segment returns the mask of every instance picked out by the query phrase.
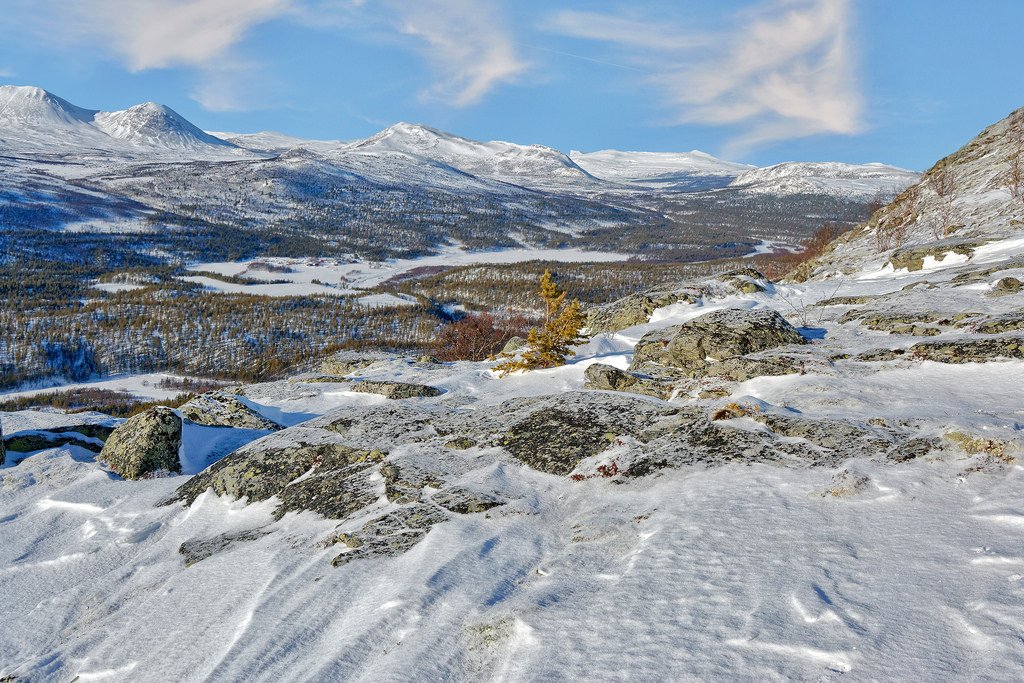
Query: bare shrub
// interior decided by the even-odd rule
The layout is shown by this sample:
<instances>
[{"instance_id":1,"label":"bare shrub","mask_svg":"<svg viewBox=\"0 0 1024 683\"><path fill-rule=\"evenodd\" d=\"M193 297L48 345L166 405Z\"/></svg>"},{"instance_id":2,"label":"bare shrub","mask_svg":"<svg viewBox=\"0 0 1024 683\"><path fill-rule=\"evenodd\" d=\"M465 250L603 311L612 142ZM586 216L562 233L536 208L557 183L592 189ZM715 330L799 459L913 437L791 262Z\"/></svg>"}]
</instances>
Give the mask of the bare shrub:
<instances>
[{"instance_id":1,"label":"bare shrub","mask_svg":"<svg viewBox=\"0 0 1024 683\"><path fill-rule=\"evenodd\" d=\"M496 355L513 336L524 336L530 321L524 316L518 315L499 319L489 312L470 315L444 327L435 339L431 346L432 355L443 361L467 360L480 361Z\"/></svg>"}]
</instances>

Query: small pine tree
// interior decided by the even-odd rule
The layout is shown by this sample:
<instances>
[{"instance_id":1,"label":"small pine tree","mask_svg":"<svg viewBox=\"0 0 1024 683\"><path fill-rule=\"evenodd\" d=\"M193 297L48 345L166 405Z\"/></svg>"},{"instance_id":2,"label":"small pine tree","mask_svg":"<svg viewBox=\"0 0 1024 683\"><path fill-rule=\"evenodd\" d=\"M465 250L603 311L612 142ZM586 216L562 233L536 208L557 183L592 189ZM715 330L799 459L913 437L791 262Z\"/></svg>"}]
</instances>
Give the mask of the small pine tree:
<instances>
[{"instance_id":1,"label":"small pine tree","mask_svg":"<svg viewBox=\"0 0 1024 683\"><path fill-rule=\"evenodd\" d=\"M574 345L584 343L587 339L579 333L585 323L579 300L566 301L567 292L559 290L550 272L546 270L540 279L540 295L545 304L545 313L542 326L529 331L527 339L527 350L518 358L509 358L494 368L502 377L512 372L555 367L563 365L570 354L570 347Z\"/></svg>"}]
</instances>

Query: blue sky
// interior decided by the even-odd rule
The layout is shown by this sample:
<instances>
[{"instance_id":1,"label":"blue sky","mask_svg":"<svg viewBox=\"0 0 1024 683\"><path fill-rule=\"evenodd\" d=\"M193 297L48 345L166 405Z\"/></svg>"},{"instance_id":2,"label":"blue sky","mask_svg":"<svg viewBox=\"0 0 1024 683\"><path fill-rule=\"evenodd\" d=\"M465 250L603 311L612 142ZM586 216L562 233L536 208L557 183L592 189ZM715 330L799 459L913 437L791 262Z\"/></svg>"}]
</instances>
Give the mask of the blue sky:
<instances>
[{"instance_id":1,"label":"blue sky","mask_svg":"<svg viewBox=\"0 0 1024 683\"><path fill-rule=\"evenodd\" d=\"M117 110L148 99L166 104L207 130L249 132L268 129L305 137L343 139L363 137L399 120L423 123L473 138L544 144L561 149L698 150L761 165L788 160L882 161L917 169L924 168L1024 102L1024 71L1019 67L1024 4L1021 0L766 0L751 1L362 0L3 0L0 83L41 86L81 106Z\"/></svg>"}]
</instances>

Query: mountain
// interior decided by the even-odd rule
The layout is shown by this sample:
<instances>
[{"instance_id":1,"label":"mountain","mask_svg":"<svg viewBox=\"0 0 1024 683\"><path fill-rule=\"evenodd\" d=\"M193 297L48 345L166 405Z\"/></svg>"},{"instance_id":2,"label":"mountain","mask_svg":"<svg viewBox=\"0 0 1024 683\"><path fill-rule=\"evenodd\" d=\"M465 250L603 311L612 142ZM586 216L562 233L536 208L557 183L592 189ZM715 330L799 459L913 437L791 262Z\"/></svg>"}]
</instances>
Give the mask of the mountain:
<instances>
[{"instance_id":1,"label":"mountain","mask_svg":"<svg viewBox=\"0 0 1024 683\"><path fill-rule=\"evenodd\" d=\"M232 144L204 132L166 106L153 103L140 104L123 111L105 112L78 107L38 87L0 86L0 146L12 151L41 153L52 156L85 152L102 153L116 157L132 157L145 154L174 155L183 160L241 151Z\"/></svg>"},{"instance_id":2,"label":"mountain","mask_svg":"<svg viewBox=\"0 0 1024 683\"><path fill-rule=\"evenodd\" d=\"M878 163L860 164L850 164L831 162L785 162L775 165L746 171L732 181L729 186L749 192L778 195L803 194L827 194L868 198L877 194L892 197L919 180L920 173Z\"/></svg>"},{"instance_id":3,"label":"mountain","mask_svg":"<svg viewBox=\"0 0 1024 683\"><path fill-rule=\"evenodd\" d=\"M487 178L533 185L543 185L549 182L562 183L566 182L591 184L596 180L566 155L554 149L540 145L525 146L501 141L480 142L447 133L430 127L400 122L364 140L350 144L346 151L361 154L405 154L446 164L466 173Z\"/></svg>"},{"instance_id":4,"label":"mountain","mask_svg":"<svg viewBox=\"0 0 1024 683\"><path fill-rule=\"evenodd\" d=\"M231 143L204 132L166 106L149 102L135 106L123 111L97 113L93 119L93 125L110 136L139 146L152 147L183 151L200 150L207 146L236 147Z\"/></svg>"},{"instance_id":5,"label":"mountain","mask_svg":"<svg viewBox=\"0 0 1024 683\"><path fill-rule=\"evenodd\" d=\"M743 173L755 168L754 166L721 160L709 154L696 150L686 153L633 152L612 150L603 150L590 153L572 151L569 156L574 162L594 176L608 181L631 183L641 183L653 185L685 185L694 186L703 183L707 187L723 186Z\"/></svg>"}]
</instances>

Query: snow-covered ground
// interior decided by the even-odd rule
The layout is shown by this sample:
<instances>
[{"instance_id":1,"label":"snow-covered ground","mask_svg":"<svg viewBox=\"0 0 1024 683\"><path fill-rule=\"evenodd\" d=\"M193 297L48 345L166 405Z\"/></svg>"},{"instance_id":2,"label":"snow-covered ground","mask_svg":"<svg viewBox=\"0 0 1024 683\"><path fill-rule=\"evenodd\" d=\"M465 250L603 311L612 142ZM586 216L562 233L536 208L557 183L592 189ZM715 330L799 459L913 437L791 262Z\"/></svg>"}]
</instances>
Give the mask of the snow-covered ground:
<instances>
[{"instance_id":1,"label":"snow-covered ground","mask_svg":"<svg viewBox=\"0 0 1024 683\"><path fill-rule=\"evenodd\" d=\"M0 391L0 398L6 400L42 394L82 389L96 389L125 392L143 401L161 401L173 399L185 390L160 387L161 380L172 380L191 379L165 373L145 373L136 375L121 375L88 382L64 384L56 386Z\"/></svg>"},{"instance_id":2,"label":"snow-covered ground","mask_svg":"<svg viewBox=\"0 0 1024 683\"><path fill-rule=\"evenodd\" d=\"M954 451L901 463L852 459L839 470L742 465L675 470L625 483L601 478L578 482L495 460L466 477L514 485L524 496L485 515L457 515L400 557L329 566L338 549L321 547L337 524L305 511L272 521L273 501L250 505L205 493L190 507L160 506L184 477L123 482L78 448L42 451L3 472L0 494L1 673L34 680L516 680L1013 680L1024 667L1024 467L974 468L976 457ZM910 421L926 434L961 429L996 439L1018 441L1024 414L1013 396L1024 381L1024 360L953 366L921 361L870 366L850 359L822 373L757 378L736 386L728 400L783 406L804 417ZM720 307L773 307L793 319L796 310L837 294L835 281L819 281L659 309L648 324L594 338L567 366L499 379L483 364L387 363L360 376L426 382L447 390L439 400L469 407L582 388L584 369L596 361L625 368L642 333L680 323ZM347 406L390 403L381 397L350 392L345 385L292 381L249 386L245 399L265 415L289 425ZM252 530L256 537L185 569L178 548L188 540ZM839 325L833 312L819 323L826 336L814 344L867 348L891 341L891 335ZM936 277L929 271L844 280L841 296L875 295ZM848 494L833 495L838 482L853 482ZM963 302L985 293L955 289Z\"/></svg>"},{"instance_id":3,"label":"snow-covered ground","mask_svg":"<svg viewBox=\"0 0 1024 683\"><path fill-rule=\"evenodd\" d=\"M183 279L201 284L209 289L220 292L257 294L271 296L296 296L320 294L337 295L353 295L375 287L392 278L418 268L443 267L484 264L506 264L540 260L560 262L610 262L627 260L630 255L574 249L512 249L481 251L470 251L457 247L447 247L435 255L412 259L394 259L386 261L347 261L339 259L321 259L267 258L238 262L204 263L192 265L191 270L252 279L256 281L273 282L281 281L285 284L236 284L204 276L187 276ZM367 305L386 305L383 299L364 297L359 300ZM390 302L400 304L409 302L392 297ZM261 268L259 264L273 266L274 272Z\"/></svg>"}]
</instances>

